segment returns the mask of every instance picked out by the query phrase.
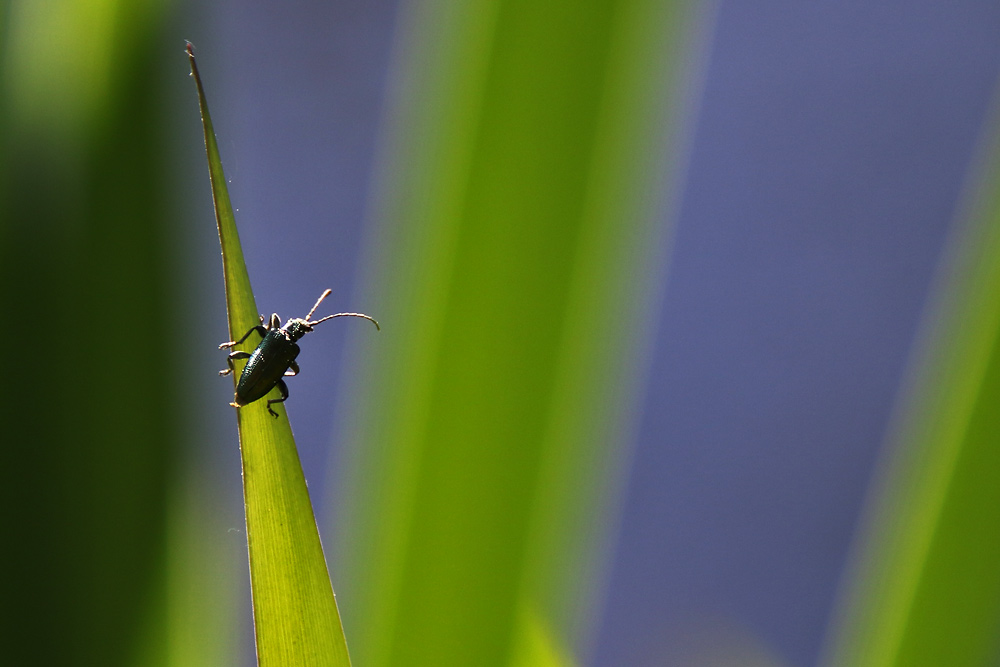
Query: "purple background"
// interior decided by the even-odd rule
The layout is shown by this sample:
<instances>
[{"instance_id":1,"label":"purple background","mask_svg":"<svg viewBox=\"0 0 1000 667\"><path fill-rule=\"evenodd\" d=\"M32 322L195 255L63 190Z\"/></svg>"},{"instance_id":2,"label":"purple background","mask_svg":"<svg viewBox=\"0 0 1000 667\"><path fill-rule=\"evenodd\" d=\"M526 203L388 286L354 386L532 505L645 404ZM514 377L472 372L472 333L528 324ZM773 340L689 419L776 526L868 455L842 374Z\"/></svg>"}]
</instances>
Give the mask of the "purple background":
<instances>
[{"instance_id":1,"label":"purple background","mask_svg":"<svg viewBox=\"0 0 1000 667\"><path fill-rule=\"evenodd\" d=\"M714 7L705 78L692 128L692 148L628 486L592 661L595 665L655 665L692 637L704 618L751 637L788 665L815 663L865 493L929 292L989 112L1000 63L1000 5L986 0L945 3L928 1L722 2ZM274 2L215 2L185 34L198 49L258 303L268 313L302 317L325 287L335 289L324 311L364 309L354 284L397 13L397 2L378 0ZM303 345L301 376L290 382L297 441L315 502L326 498L325 475L336 454L328 447L345 340L350 321ZM223 301L217 254L203 255L205 313L217 313ZM240 469L229 423L217 427L233 445L220 454L228 471ZM196 156L191 189L209 197ZM229 400L229 383L219 380L217 400ZM224 339L224 322L213 322L215 338ZM243 520L237 503L233 524Z\"/></svg>"}]
</instances>

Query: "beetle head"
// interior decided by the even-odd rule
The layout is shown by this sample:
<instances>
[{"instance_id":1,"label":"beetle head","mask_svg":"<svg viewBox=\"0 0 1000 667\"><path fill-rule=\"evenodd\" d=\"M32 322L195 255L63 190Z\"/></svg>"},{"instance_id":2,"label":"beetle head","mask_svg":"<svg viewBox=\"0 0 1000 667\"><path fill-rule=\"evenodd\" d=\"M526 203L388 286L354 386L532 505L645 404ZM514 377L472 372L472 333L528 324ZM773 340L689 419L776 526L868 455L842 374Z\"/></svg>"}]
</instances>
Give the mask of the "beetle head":
<instances>
[{"instance_id":1,"label":"beetle head","mask_svg":"<svg viewBox=\"0 0 1000 667\"><path fill-rule=\"evenodd\" d=\"M314 326L320 323L334 318L347 316L352 317L358 317L369 320L375 324L376 328L379 328L378 322L369 316L359 313L338 313L324 317L314 321L310 321L310 318L320 304L333 290L327 289L321 295L313 307L304 318L290 318L281 329L285 331L293 342L298 340L307 333L312 332ZM274 322L277 321L277 315L272 315L272 328Z\"/></svg>"},{"instance_id":2,"label":"beetle head","mask_svg":"<svg viewBox=\"0 0 1000 667\"><path fill-rule=\"evenodd\" d=\"M313 331L312 324L305 319L297 318L290 318L282 328L288 335L293 343L303 337L305 334Z\"/></svg>"}]
</instances>

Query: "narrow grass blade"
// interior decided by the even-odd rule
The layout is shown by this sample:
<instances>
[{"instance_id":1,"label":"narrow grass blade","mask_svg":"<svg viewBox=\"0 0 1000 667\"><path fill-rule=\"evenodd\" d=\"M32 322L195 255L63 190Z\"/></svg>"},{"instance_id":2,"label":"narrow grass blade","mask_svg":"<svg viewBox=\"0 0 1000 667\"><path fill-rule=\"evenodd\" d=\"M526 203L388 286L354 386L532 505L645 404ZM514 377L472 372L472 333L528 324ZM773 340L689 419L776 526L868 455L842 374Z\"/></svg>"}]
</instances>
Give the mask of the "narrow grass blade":
<instances>
[{"instance_id":1,"label":"narrow grass blade","mask_svg":"<svg viewBox=\"0 0 1000 667\"><path fill-rule=\"evenodd\" d=\"M974 191L971 212L945 265L947 278L938 292L924 351L915 375L913 394L907 397L858 548L858 562L823 664L846 667L938 666L969 667L996 663L998 614L1000 606L1000 420L997 416L1000 403L1000 143L995 142L980 187Z\"/></svg>"},{"instance_id":2,"label":"narrow grass blade","mask_svg":"<svg viewBox=\"0 0 1000 667\"><path fill-rule=\"evenodd\" d=\"M304 665L350 665L350 661L336 603L298 455L284 407L276 403L277 419L269 416L264 399L237 410L242 463L255 629L259 665L280 667ZM230 336L233 341L260 322L244 261L209 111L191 45L186 48L198 91L218 228L223 254L224 272ZM250 351L257 343L253 336L236 349ZM268 397L277 397L276 389Z\"/></svg>"}]
</instances>

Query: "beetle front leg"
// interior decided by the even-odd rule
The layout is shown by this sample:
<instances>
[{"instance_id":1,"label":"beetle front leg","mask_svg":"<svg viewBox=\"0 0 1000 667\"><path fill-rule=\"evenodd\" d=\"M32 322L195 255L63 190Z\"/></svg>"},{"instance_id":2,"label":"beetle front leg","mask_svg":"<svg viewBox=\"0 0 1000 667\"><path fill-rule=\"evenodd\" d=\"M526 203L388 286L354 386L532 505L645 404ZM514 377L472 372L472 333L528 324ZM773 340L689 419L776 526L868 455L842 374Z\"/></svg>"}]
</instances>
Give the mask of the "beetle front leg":
<instances>
[{"instance_id":1,"label":"beetle front leg","mask_svg":"<svg viewBox=\"0 0 1000 667\"><path fill-rule=\"evenodd\" d=\"M258 332L262 338L266 335L267 329L261 324L253 327L241 338L239 340L226 342L219 345L219 349L224 349L229 348L242 343L255 331L259 331Z\"/></svg>"},{"instance_id":2,"label":"beetle front leg","mask_svg":"<svg viewBox=\"0 0 1000 667\"><path fill-rule=\"evenodd\" d=\"M234 360L247 359L251 357L251 353L247 352L237 351L228 355L227 360L228 368L223 370L219 371L219 375L222 376L228 375L235 371Z\"/></svg>"},{"instance_id":3,"label":"beetle front leg","mask_svg":"<svg viewBox=\"0 0 1000 667\"><path fill-rule=\"evenodd\" d=\"M290 377L299 374L300 370L297 362L293 360L289 365L291 370L284 373L284 376L288 376Z\"/></svg>"},{"instance_id":4,"label":"beetle front leg","mask_svg":"<svg viewBox=\"0 0 1000 667\"><path fill-rule=\"evenodd\" d=\"M289 396L288 388L284 381L278 378L276 385L282 397L275 399L269 399L267 402L267 408L271 415L276 418L280 415L271 408L271 404L284 402Z\"/></svg>"}]
</instances>

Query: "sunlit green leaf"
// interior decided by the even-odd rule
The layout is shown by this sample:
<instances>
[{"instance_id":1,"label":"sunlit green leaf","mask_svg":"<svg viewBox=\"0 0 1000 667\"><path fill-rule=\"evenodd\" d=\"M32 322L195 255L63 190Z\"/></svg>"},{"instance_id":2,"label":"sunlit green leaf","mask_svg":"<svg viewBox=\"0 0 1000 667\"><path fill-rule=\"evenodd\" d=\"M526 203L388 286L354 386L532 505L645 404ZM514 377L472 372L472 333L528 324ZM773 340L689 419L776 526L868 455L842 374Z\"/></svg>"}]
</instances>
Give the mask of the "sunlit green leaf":
<instances>
[{"instance_id":1,"label":"sunlit green leaf","mask_svg":"<svg viewBox=\"0 0 1000 667\"><path fill-rule=\"evenodd\" d=\"M624 2L571 3L432 1L411 4L401 22L406 26L376 222L372 290L387 330L363 370L356 401L357 428L344 438L351 450L337 507L340 517L338 573L353 651L365 665L572 664L586 633L599 583L602 540L628 450L629 403L640 375L650 307L669 228L661 218L671 187L668 152L679 36L690 23L678 3Z\"/></svg>"},{"instance_id":2,"label":"sunlit green leaf","mask_svg":"<svg viewBox=\"0 0 1000 667\"><path fill-rule=\"evenodd\" d=\"M266 666L285 667L293 665L350 665L350 661L336 603L294 440L283 406L276 403L277 420L268 413L265 399L236 410L240 441L258 664ZM188 51L201 106L209 168L223 258L230 336L234 341L260 322L244 261L210 115L191 46ZM236 350L252 350L258 341L252 336ZM276 388L268 397L278 397Z\"/></svg>"}]
</instances>

